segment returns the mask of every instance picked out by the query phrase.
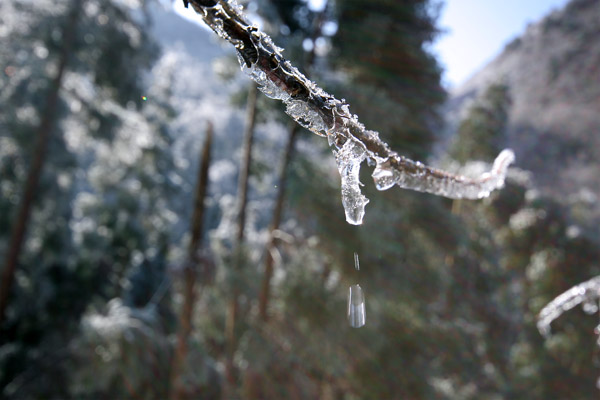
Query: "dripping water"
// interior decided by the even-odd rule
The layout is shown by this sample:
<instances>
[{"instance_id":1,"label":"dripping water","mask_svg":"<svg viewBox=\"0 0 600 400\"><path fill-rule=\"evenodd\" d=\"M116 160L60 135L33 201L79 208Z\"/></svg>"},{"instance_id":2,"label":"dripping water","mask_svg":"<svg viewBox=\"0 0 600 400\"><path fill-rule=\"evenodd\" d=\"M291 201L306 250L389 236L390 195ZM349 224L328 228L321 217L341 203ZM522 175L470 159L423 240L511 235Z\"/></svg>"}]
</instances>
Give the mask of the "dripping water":
<instances>
[{"instance_id":1,"label":"dripping water","mask_svg":"<svg viewBox=\"0 0 600 400\"><path fill-rule=\"evenodd\" d=\"M364 292L358 283L349 287L348 298L347 316L350 326L354 328L360 328L366 324L366 314L365 299ZM358 255L355 251L354 258L355 269L359 272L360 268Z\"/></svg>"},{"instance_id":2,"label":"dripping water","mask_svg":"<svg viewBox=\"0 0 600 400\"><path fill-rule=\"evenodd\" d=\"M357 284L350 286L349 290L348 299L348 311L347 313L349 325L354 328L359 328L365 325L366 321L365 299L364 294L360 285Z\"/></svg>"}]
</instances>

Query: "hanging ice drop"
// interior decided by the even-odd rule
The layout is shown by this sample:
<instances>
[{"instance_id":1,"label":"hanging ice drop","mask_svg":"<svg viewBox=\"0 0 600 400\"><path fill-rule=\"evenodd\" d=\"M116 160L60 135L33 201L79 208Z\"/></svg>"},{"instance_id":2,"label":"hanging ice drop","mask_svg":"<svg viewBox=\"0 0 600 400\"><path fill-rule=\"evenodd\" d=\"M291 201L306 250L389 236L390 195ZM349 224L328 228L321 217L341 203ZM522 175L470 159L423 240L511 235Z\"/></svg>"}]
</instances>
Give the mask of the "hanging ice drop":
<instances>
[{"instance_id":1,"label":"hanging ice drop","mask_svg":"<svg viewBox=\"0 0 600 400\"><path fill-rule=\"evenodd\" d=\"M358 284L349 287L348 302L348 321L351 327L355 328L359 328L365 325L366 321L365 299L364 294L361 288Z\"/></svg>"},{"instance_id":2,"label":"hanging ice drop","mask_svg":"<svg viewBox=\"0 0 600 400\"><path fill-rule=\"evenodd\" d=\"M345 211L346 221L351 224L356 225L361 225L365 212L365 206L369 201L361 192L359 178L360 165L366 159L366 150L363 144L354 140L347 140L340 150L334 149L333 151L341 178L341 187L342 203Z\"/></svg>"}]
</instances>

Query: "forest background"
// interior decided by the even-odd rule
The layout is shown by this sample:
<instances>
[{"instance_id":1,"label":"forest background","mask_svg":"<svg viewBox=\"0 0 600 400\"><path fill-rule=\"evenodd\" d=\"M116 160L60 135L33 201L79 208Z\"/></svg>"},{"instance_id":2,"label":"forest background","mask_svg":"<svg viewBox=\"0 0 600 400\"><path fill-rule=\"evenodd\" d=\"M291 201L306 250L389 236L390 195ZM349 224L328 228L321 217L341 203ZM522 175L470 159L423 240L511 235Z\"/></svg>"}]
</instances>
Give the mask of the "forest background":
<instances>
[{"instance_id":1,"label":"forest background","mask_svg":"<svg viewBox=\"0 0 600 400\"><path fill-rule=\"evenodd\" d=\"M599 320L597 303L567 313L553 325L553 336L543 337L536 327L536 316L544 305L571 286L600 274L597 160L600 49L597 45L599 2L576 0L532 26L485 69L457 90L447 94L440 82L441 69L429 47L441 33L437 23L440 3L424 0L331 1L316 11L301 0L274 1L260 0L243 3L251 18L285 50L285 56L331 94L345 98L368 129L375 129L399 154L454 170L480 171L507 145L516 150L517 162L509 172L505 188L480 201L453 200L397 189L377 192L365 167L360 175L369 202L362 226L347 225L341 205L337 167L326 141L294 125L278 103L263 96L240 70L232 48L223 47L215 35L174 15L163 2L131 0L17 0L0 3L0 251L2 287L0 294L0 392L3 398L223 398L276 399L443 398L448 399L597 398L598 355L593 331ZM367 325L352 329L345 318L348 287L359 282L366 295ZM360 256L360 272L354 268L354 252Z\"/></svg>"}]
</instances>

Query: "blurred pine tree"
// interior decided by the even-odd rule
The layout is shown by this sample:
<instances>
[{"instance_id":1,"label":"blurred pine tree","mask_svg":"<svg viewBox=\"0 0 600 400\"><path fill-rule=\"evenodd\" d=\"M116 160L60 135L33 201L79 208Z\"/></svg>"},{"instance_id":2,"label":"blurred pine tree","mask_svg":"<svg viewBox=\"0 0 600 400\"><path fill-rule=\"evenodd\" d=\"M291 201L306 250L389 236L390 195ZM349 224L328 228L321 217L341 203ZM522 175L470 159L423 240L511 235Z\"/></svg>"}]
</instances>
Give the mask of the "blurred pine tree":
<instances>
[{"instance_id":1,"label":"blurred pine tree","mask_svg":"<svg viewBox=\"0 0 600 400\"><path fill-rule=\"evenodd\" d=\"M508 85L498 83L489 86L483 94L469 110L467 115L460 123L450 154L453 158L463 164L471 160L492 160L505 146L505 137L511 100Z\"/></svg>"},{"instance_id":2,"label":"blurred pine tree","mask_svg":"<svg viewBox=\"0 0 600 400\"><path fill-rule=\"evenodd\" d=\"M378 0L374 2L363 2L351 0L341 0L335 4L338 27L332 42L332 63L347 74L349 79L336 88L335 92L346 98L363 123L371 129L379 131L391 147L410 157L426 159L435 140L435 132L441 123L439 109L445 99L445 92L440 82L441 69L437 61L428 48L439 32L436 23L440 4L434 1L424 0L398 1L394 0Z\"/></svg>"},{"instance_id":3,"label":"blurred pine tree","mask_svg":"<svg viewBox=\"0 0 600 400\"><path fill-rule=\"evenodd\" d=\"M0 39L0 51L8 67L1 76L0 95L3 106L0 115L2 131L0 151L2 181L0 207L4 212L0 227L0 237L6 238L11 221L4 217L13 214L22 200L20 195L38 125L47 106L44 102L63 46L63 26L69 26L67 20L72 3L83 9L77 20L77 30L54 113L54 136L49 140L48 154L35 195L26 241L20 255L4 321L0 329L0 392L4 398L69 397L72 378L73 356L79 349L69 344L78 331L80 318L91 303L99 306L131 285L143 291L155 287L156 275L143 272L134 283L126 279L132 266L140 268L163 257L173 217L173 205L164 195L169 192L177 198L178 186L172 180L176 174L170 149L171 139L166 123L173 110L169 108L166 95L159 87L147 88L143 79L159 50L147 34L148 22L138 10L142 3L96 0L23 2L3 2L0 6L7 31ZM131 299L133 307L149 297L138 292ZM9 251L1 240L0 256ZM139 277L153 281L140 282Z\"/></svg>"}]
</instances>

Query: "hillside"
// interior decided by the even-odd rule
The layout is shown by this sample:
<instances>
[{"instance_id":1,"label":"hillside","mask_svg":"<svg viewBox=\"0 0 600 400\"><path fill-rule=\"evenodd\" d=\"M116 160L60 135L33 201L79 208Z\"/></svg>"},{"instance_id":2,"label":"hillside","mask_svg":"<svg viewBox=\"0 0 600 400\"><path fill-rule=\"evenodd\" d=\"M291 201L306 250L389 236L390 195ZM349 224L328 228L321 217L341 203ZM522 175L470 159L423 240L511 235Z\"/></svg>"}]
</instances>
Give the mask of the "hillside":
<instances>
[{"instance_id":1,"label":"hillside","mask_svg":"<svg viewBox=\"0 0 600 400\"><path fill-rule=\"evenodd\" d=\"M541 191L566 200L574 195L583 195L591 204L600 193L600 180L598 176L600 165L600 47L600 3L596 0L573 0L564 9L555 11L539 22L529 25L523 35L511 41L497 57L464 84L452 91L447 107L447 118L452 132L470 103L491 83L504 82L509 86L512 99L507 136L507 145L513 148L517 155L517 166L534 172L534 181Z\"/></svg>"}]
</instances>

